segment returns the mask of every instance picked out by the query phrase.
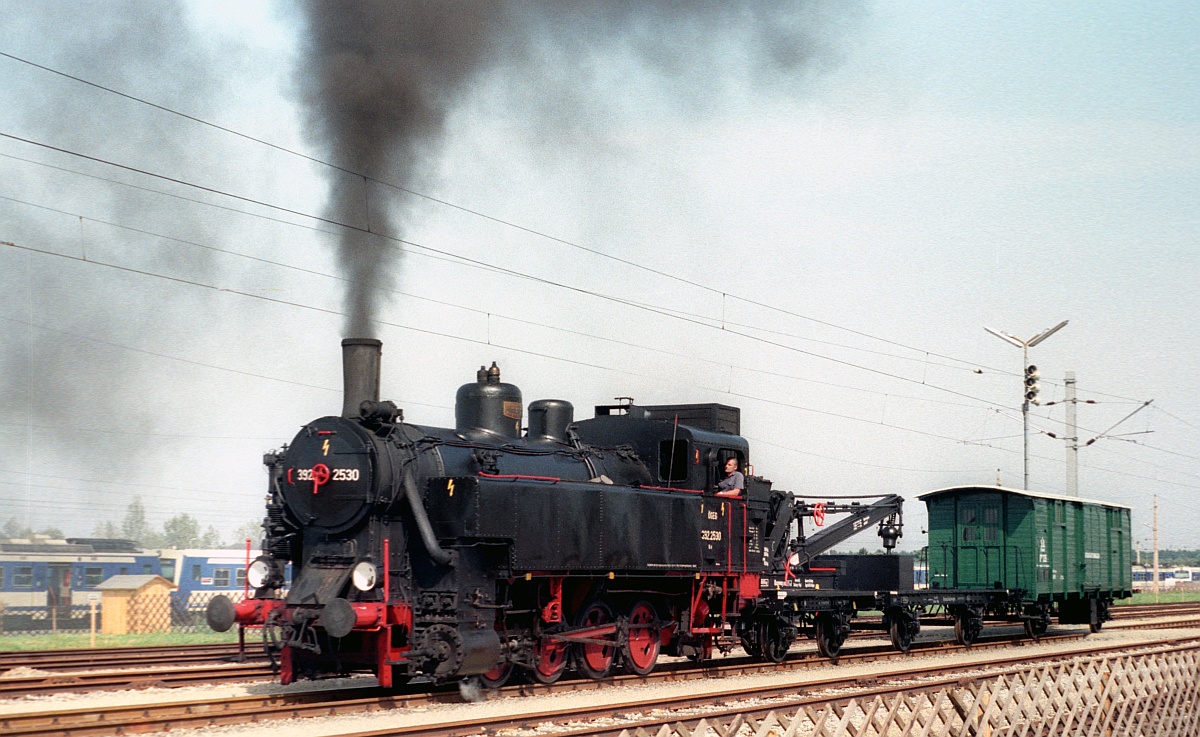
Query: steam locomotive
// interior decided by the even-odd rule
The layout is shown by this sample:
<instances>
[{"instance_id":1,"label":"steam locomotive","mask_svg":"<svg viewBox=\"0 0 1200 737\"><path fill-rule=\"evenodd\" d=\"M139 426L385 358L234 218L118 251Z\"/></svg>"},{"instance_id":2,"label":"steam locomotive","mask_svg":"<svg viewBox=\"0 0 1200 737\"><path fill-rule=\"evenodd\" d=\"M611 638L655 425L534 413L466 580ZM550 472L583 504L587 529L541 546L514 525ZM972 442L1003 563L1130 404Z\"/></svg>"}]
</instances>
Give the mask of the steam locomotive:
<instances>
[{"instance_id":1,"label":"steam locomotive","mask_svg":"<svg viewBox=\"0 0 1200 737\"><path fill-rule=\"evenodd\" d=\"M777 489L753 471L737 408L714 404L641 406L628 402L597 407L594 418L576 421L569 401L535 400L523 435L524 404L518 387L502 382L495 363L457 391L454 429L407 424L394 403L379 400L380 341L348 338L342 342L345 393L342 414L310 421L283 450L263 457L271 478L262 554L246 572L255 595L242 602L216 598L206 612L211 628L261 627L269 652L278 656L282 682L358 672L372 672L384 688L421 676L436 682L471 676L494 688L517 674L538 682L553 683L571 668L584 677L603 678L619 667L644 676L664 653L702 660L740 645L755 658L779 663L800 633L815 638L822 654L836 658L859 609L883 610L883 626L899 649L907 650L924 614L941 610L966 644L978 636L984 614L1041 621L1048 609L1032 608L1008 589L913 591L913 557L893 554L903 528L899 495L810 499ZM822 555L852 535L875 526L887 556ZM716 493L719 471L731 457L746 478L736 497ZM291 563L292 583L284 595L284 565ZM824 525L826 515L842 515L838 522ZM820 530L806 536L804 521Z\"/></svg>"}]
</instances>

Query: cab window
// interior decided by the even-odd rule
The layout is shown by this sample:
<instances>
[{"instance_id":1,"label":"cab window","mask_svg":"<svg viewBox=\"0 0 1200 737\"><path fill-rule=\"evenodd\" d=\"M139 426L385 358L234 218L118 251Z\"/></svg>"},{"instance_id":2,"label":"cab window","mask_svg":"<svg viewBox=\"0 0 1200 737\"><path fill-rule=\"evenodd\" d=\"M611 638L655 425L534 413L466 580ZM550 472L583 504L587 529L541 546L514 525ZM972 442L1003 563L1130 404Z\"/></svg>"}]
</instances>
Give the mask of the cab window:
<instances>
[{"instance_id":1,"label":"cab window","mask_svg":"<svg viewBox=\"0 0 1200 737\"><path fill-rule=\"evenodd\" d=\"M660 443L659 464L659 477L661 481L668 482L687 481L689 473L688 462L689 454L688 441L675 439L677 440L665 440Z\"/></svg>"}]
</instances>

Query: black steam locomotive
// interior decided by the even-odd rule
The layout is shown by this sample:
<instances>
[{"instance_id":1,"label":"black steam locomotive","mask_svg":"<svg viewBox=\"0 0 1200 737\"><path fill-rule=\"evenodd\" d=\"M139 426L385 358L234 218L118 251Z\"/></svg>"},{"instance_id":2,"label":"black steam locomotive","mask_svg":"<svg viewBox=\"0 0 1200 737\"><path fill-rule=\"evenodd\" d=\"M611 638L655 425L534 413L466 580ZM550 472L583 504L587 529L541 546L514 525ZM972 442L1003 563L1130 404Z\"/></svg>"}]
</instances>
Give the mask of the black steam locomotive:
<instances>
[{"instance_id":1,"label":"black steam locomotive","mask_svg":"<svg viewBox=\"0 0 1200 737\"><path fill-rule=\"evenodd\" d=\"M569 402L548 399L529 404L528 430L522 435L523 403L518 387L502 382L495 363L457 391L455 429L407 425L394 403L379 400L380 341L367 339L343 340L345 395L342 415L311 421L282 452L265 455L271 479L262 556L247 571L255 596L239 603L219 598L207 612L212 628L262 627L269 649L278 653L283 681L356 672L373 672L385 688L419 675L437 681L472 675L495 687L515 673L549 684L571 668L586 677L601 678L618 666L640 675L652 671L661 652L702 660L740 645L758 659L780 662L799 633L814 637L822 654L836 658L858 609L883 609L885 628L898 648L907 649L923 611L943 606L963 643L978 636L982 613L1004 611L1006 592L914 591L911 556L820 556L850 536L874 525L890 554L902 532L900 496L805 500L752 473L748 443L739 434L739 410L721 405L638 406L631 403L597 407L594 418L575 422ZM735 496L717 495L719 471L731 457L745 474L745 488ZM292 563L293 582L283 597L283 566ZM821 528L806 537L805 517ZM824 527L825 514L845 515Z\"/></svg>"}]
</instances>

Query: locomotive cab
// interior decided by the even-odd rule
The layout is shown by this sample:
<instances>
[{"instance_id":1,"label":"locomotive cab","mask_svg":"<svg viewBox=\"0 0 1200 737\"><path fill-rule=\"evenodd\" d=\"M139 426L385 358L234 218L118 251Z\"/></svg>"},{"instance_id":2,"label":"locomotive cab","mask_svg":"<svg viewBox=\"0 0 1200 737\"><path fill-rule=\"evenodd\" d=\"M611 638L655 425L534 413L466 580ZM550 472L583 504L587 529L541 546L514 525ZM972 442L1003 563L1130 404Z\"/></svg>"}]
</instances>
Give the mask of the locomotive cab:
<instances>
[{"instance_id":1,"label":"locomotive cab","mask_svg":"<svg viewBox=\"0 0 1200 737\"><path fill-rule=\"evenodd\" d=\"M712 492L724 475L721 469L728 458L738 458L738 468L744 472L748 469L749 447L745 439L740 436L740 412L739 408L716 404L639 406L629 403L597 406L595 418L575 423L570 428L582 442L599 447L630 446L653 475L648 486L670 489Z\"/></svg>"}]
</instances>

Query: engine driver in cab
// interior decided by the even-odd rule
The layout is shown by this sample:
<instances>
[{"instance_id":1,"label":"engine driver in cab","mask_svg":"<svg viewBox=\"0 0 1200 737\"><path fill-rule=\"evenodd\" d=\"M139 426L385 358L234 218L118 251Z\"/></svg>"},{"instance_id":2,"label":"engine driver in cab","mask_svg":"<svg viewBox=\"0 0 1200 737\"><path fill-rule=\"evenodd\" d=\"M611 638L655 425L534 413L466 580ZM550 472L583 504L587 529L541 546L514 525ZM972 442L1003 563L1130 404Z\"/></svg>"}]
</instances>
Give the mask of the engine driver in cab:
<instances>
[{"instance_id":1,"label":"engine driver in cab","mask_svg":"<svg viewBox=\"0 0 1200 737\"><path fill-rule=\"evenodd\" d=\"M736 456L731 456L725 461L724 470L725 477L718 483L717 492L717 496L732 497L740 496L744 488L744 476L738 469L738 460Z\"/></svg>"}]
</instances>

